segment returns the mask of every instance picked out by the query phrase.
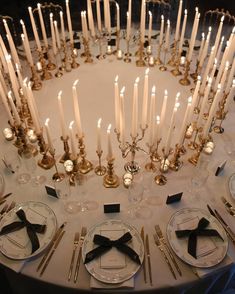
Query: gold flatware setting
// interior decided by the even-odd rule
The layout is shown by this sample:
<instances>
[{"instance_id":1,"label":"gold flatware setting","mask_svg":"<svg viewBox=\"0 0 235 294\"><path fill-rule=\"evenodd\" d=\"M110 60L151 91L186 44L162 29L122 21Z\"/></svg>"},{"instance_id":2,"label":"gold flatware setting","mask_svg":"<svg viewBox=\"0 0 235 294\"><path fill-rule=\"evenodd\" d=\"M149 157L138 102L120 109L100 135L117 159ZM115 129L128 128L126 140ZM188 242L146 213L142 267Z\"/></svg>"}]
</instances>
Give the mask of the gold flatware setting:
<instances>
[{"instance_id":1,"label":"gold flatware setting","mask_svg":"<svg viewBox=\"0 0 235 294\"><path fill-rule=\"evenodd\" d=\"M143 263L143 267L144 279L145 283L147 283L147 277L146 270L145 255L145 249L144 252L144 257L143 261L142 265ZM143 242L145 248L145 238L144 227L142 227L141 230L141 238Z\"/></svg>"},{"instance_id":2,"label":"gold flatware setting","mask_svg":"<svg viewBox=\"0 0 235 294\"><path fill-rule=\"evenodd\" d=\"M74 263L76 251L79 244L80 236L79 232L76 232L74 238L74 243L72 256L70 264L68 277L68 281L72 280L71 279Z\"/></svg>"},{"instance_id":3,"label":"gold flatware setting","mask_svg":"<svg viewBox=\"0 0 235 294\"><path fill-rule=\"evenodd\" d=\"M82 227L81 232L81 234L79 242L79 251L76 263L74 277L74 283L76 283L77 282L79 270L81 261L82 253L82 248L85 237L87 233L87 229L86 227Z\"/></svg>"},{"instance_id":4,"label":"gold flatware setting","mask_svg":"<svg viewBox=\"0 0 235 294\"><path fill-rule=\"evenodd\" d=\"M152 286L153 286L152 277L151 259L150 251L149 240L148 234L146 234L145 241L145 246L147 259L148 269L150 284Z\"/></svg>"},{"instance_id":5,"label":"gold flatware setting","mask_svg":"<svg viewBox=\"0 0 235 294\"><path fill-rule=\"evenodd\" d=\"M155 230L160 242L161 243L162 243L168 254L174 265L180 276L182 276L182 273L172 252L171 251L164 237L161 229L159 225L155 225Z\"/></svg>"},{"instance_id":6,"label":"gold flatware setting","mask_svg":"<svg viewBox=\"0 0 235 294\"><path fill-rule=\"evenodd\" d=\"M166 262L174 278L177 279L176 275L170 262L165 252L161 243L157 234L155 234L153 235L156 246L157 246L161 253L163 255Z\"/></svg>"},{"instance_id":7,"label":"gold flatware setting","mask_svg":"<svg viewBox=\"0 0 235 294\"><path fill-rule=\"evenodd\" d=\"M62 234L64 228L66 224L66 222L64 223L59 227L54 236L44 255L37 268L36 271L39 271L40 269L46 261L49 255L55 246L55 245L57 241L60 237ZM42 275L46 268L39 274Z\"/></svg>"},{"instance_id":8,"label":"gold flatware setting","mask_svg":"<svg viewBox=\"0 0 235 294\"><path fill-rule=\"evenodd\" d=\"M12 200L11 204L7 205L9 204L5 204L1 211L0 212L0 220L12 209L15 207L16 203L13 201Z\"/></svg>"},{"instance_id":9,"label":"gold flatware setting","mask_svg":"<svg viewBox=\"0 0 235 294\"><path fill-rule=\"evenodd\" d=\"M235 216L235 208L226 200L227 199L222 196L221 199L224 204L226 209L229 213L230 215Z\"/></svg>"}]
</instances>

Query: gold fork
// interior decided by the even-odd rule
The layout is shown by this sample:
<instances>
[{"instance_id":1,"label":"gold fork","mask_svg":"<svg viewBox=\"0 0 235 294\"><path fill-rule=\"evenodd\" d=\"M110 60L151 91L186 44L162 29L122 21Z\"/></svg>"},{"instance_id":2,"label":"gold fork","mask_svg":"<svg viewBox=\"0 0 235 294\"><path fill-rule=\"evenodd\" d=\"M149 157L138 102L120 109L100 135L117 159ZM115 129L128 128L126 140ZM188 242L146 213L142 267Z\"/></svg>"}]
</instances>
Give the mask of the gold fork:
<instances>
[{"instance_id":1,"label":"gold fork","mask_svg":"<svg viewBox=\"0 0 235 294\"><path fill-rule=\"evenodd\" d=\"M74 238L74 243L72 256L70 264L69 272L68 277L68 281L70 281L72 274L74 263L75 256L76 250L79 244L80 235L79 232L76 232Z\"/></svg>"},{"instance_id":2,"label":"gold fork","mask_svg":"<svg viewBox=\"0 0 235 294\"><path fill-rule=\"evenodd\" d=\"M74 278L74 283L76 283L78 276L79 269L81 260L82 251L82 247L85 237L87 233L87 229L86 227L82 227L81 231L81 235L79 245L79 251L76 264Z\"/></svg>"}]
</instances>

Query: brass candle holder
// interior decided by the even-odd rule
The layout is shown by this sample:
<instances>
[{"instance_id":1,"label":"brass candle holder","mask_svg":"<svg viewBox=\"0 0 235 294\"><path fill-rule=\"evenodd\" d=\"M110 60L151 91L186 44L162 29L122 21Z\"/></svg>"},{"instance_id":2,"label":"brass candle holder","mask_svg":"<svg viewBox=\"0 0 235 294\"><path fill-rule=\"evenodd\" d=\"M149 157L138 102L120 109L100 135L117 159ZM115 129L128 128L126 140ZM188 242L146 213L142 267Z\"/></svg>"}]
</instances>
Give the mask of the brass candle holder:
<instances>
[{"instance_id":1,"label":"brass candle holder","mask_svg":"<svg viewBox=\"0 0 235 294\"><path fill-rule=\"evenodd\" d=\"M173 158L174 159L170 160L170 164L169 166L171 170L177 171L182 167L183 163L184 162L180 160L180 159L182 152L182 146L181 146L178 144L176 144L175 147L174 156L173 154Z\"/></svg>"},{"instance_id":2,"label":"brass candle holder","mask_svg":"<svg viewBox=\"0 0 235 294\"><path fill-rule=\"evenodd\" d=\"M51 53L49 47L48 48L47 46L46 51L48 62L47 67L49 71L51 71L55 69L56 67L56 65L52 62L52 58Z\"/></svg>"},{"instance_id":3,"label":"brass candle holder","mask_svg":"<svg viewBox=\"0 0 235 294\"><path fill-rule=\"evenodd\" d=\"M112 158L107 160L107 172L105 176L103 178L103 183L104 187L109 188L115 188L119 186L120 182L119 177L115 174L113 166L114 164L114 158Z\"/></svg>"},{"instance_id":4,"label":"brass candle holder","mask_svg":"<svg viewBox=\"0 0 235 294\"><path fill-rule=\"evenodd\" d=\"M29 153L35 156L38 154L38 150L37 149L34 145L30 144L27 142L27 138L25 130L22 125L16 125L15 128L16 140L15 145L18 149L18 153L21 157L24 154L29 154Z\"/></svg>"},{"instance_id":5,"label":"brass candle holder","mask_svg":"<svg viewBox=\"0 0 235 294\"><path fill-rule=\"evenodd\" d=\"M21 120L27 122L27 125L31 125L33 124L31 116L29 109L29 107L22 88L19 89L19 94L21 101L21 108L19 112Z\"/></svg>"},{"instance_id":6,"label":"brass candle holder","mask_svg":"<svg viewBox=\"0 0 235 294\"><path fill-rule=\"evenodd\" d=\"M78 167L79 171L83 174L85 174L87 173L93 169L93 166L91 162L86 159L86 155L84 141L84 137L78 137L79 149L79 156L81 159L82 160L78 163Z\"/></svg>"},{"instance_id":7,"label":"brass candle holder","mask_svg":"<svg viewBox=\"0 0 235 294\"><path fill-rule=\"evenodd\" d=\"M144 43L140 41L139 43L139 47L137 53L138 58L139 58L136 62L136 66L139 67L144 67L146 65L144 59Z\"/></svg>"},{"instance_id":8,"label":"brass candle holder","mask_svg":"<svg viewBox=\"0 0 235 294\"><path fill-rule=\"evenodd\" d=\"M139 142L144 138L145 132L147 128L147 124L145 128L142 128L141 126L141 135L137 134L134 138L131 134L132 143L126 142L125 143L123 147L120 140L120 133L117 133L117 138L119 143L120 143L119 147L122 153L122 157L125 158L126 158L129 153L131 153L131 161L127 162L124 166L124 169L128 172L134 174L138 173L140 169L139 163L135 162L135 157L136 151L140 151L140 150L146 153L146 151L140 147L138 145Z\"/></svg>"},{"instance_id":9,"label":"brass candle holder","mask_svg":"<svg viewBox=\"0 0 235 294\"><path fill-rule=\"evenodd\" d=\"M176 57L174 65L175 65L175 68L171 70L171 72L174 76L178 76L182 74L183 73L179 70L180 64L181 52L180 54L179 52L178 57Z\"/></svg>"},{"instance_id":10,"label":"brass candle holder","mask_svg":"<svg viewBox=\"0 0 235 294\"><path fill-rule=\"evenodd\" d=\"M179 83L184 86L186 86L190 85L190 80L188 79L190 67L190 61L186 60L185 69L184 75L182 79L179 80Z\"/></svg>"},{"instance_id":11,"label":"brass candle holder","mask_svg":"<svg viewBox=\"0 0 235 294\"><path fill-rule=\"evenodd\" d=\"M162 64L161 57L160 59L161 53L162 44L163 43L159 44L157 54L157 58L155 60L155 64L157 65L161 65Z\"/></svg>"},{"instance_id":12,"label":"brass candle holder","mask_svg":"<svg viewBox=\"0 0 235 294\"><path fill-rule=\"evenodd\" d=\"M196 152L193 156L188 159L189 162L195 166L196 166L200 157L200 155L205 145L206 141L206 139L201 137L200 141L200 145L199 143L196 150Z\"/></svg>"},{"instance_id":13,"label":"brass candle holder","mask_svg":"<svg viewBox=\"0 0 235 294\"><path fill-rule=\"evenodd\" d=\"M48 80L52 78L52 74L49 72L46 64L46 60L45 60L43 51L41 50L42 51L38 51L39 59L40 62L42 67L42 74L41 76L42 80ZM48 50L47 48L46 50Z\"/></svg>"},{"instance_id":14,"label":"brass candle holder","mask_svg":"<svg viewBox=\"0 0 235 294\"><path fill-rule=\"evenodd\" d=\"M228 112L229 111L225 111L224 108L227 100L228 94L225 93L222 99L219 103L219 108L216 113L216 119L221 121L220 122L219 125L214 126L213 130L215 130L213 131L220 134L224 132L224 127L223 129L222 124L224 120L225 119Z\"/></svg>"},{"instance_id":15,"label":"brass candle holder","mask_svg":"<svg viewBox=\"0 0 235 294\"><path fill-rule=\"evenodd\" d=\"M165 149L163 147L162 151L163 153L163 157L161 161L160 162L160 166L159 170L161 173L157 175L156 175L154 179L156 184L162 186L166 184L167 183L167 179L166 176L163 175L163 173L167 173L169 170L170 162L168 158L170 153L171 153L171 149L168 153L165 153Z\"/></svg>"},{"instance_id":16,"label":"brass candle holder","mask_svg":"<svg viewBox=\"0 0 235 294\"><path fill-rule=\"evenodd\" d=\"M63 76L63 73L61 69L61 66L58 65L58 57L60 57L59 49L58 48L57 54L54 55L54 57L56 65L57 70L55 74L55 77L59 78Z\"/></svg>"},{"instance_id":17,"label":"brass candle holder","mask_svg":"<svg viewBox=\"0 0 235 294\"><path fill-rule=\"evenodd\" d=\"M177 55L177 47L178 41L175 40L173 46L170 60L168 61L168 65L173 66L171 67L175 66L176 59Z\"/></svg>"},{"instance_id":18,"label":"brass candle holder","mask_svg":"<svg viewBox=\"0 0 235 294\"><path fill-rule=\"evenodd\" d=\"M65 174L58 171L58 169L55 157L55 149L52 150L50 147L49 152L54 160L54 165L56 172L53 174L52 179L55 181L61 181L65 178Z\"/></svg>"},{"instance_id":19,"label":"brass candle holder","mask_svg":"<svg viewBox=\"0 0 235 294\"><path fill-rule=\"evenodd\" d=\"M190 75L194 81L197 80L198 74L199 76L202 68L199 66L199 60L197 60L196 68L194 73L190 74Z\"/></svg>"},{"instance_id":20,"label":"brass candle holder","mask_svg":"<svg viewBox=\"0 0 235 294\"><path fill-rule=\"evenodd\" d=\"M130 55L131 56L129 49L130 39L127 39L126 41L127 49L127 53L126 51L125 56L124 60L123 58L124 62L128 63L132 62L131 61Z\"/></svg>"},{"instance_id":21,"label":"brass candle holder","mask_svg":"<svg viewBox=\"0 0 235 294\"><path fill-rule=\"evenodd\" d=\"M167 70L166 63L166 56L168 52L168 49L164 49L164 57L162 65L159 67L159 70L162 71L162 72Z\"/></svg>"},{"instance_id":22,"label":"brass candle holder","mask_svg":"<svg viewBox=\"0 0 235 294\"><path fill-rule=\"evenodd\" d=\"M99 54L95 57L100 60L104 60L106 57L104 53L103 55L102 46L102 32L99 32L98 45L99 43Z\"/></svg>"},{"instance_id":23,"label":"brass candle holder","mask_svg":"<svg viewBox=\"0 0 235 294\"><path fill-rule=\"evenodd\" d=\"M149 152L150 162L148 162L145 166L146 171L156 171L156 167L154 163L154 155L155 151L154 149L154 145L151 146L147 145L149 148Z\"/></svg>"},{"instance_id":24,"label":"brass candle holder","mask_svg":"<svg viewBox=\"0 0 235 294\"><path fill-rule=\"evenodd\" d=\"M201 127L197 127L196 123L194 126L194 130L195 134L194 135L194 139L188 143L188 147L192 150L194 150L198 148L198 143L197 145L196 140L198 136L198 135L202 130L202 128Z\"/></svg>"},{"instance_id":25,"label":"brass candle holder","mask_svg":"<svg viewBox=\"0 0 235 294\"><path fill-rule=\"evenodd\" d=\"M85 61L83 62L88 63L93 63L93 60L91 56L89 44L89 39L87 39L83 37L84 50L85 54Z\"/></svg>"},{"instance_id":26,"label":"brass candle holder","mask_svg":"<svg viewBox=\"0 0 235 294\"><path fill-rule=\"evenodd\" d=\"M31 76L32 84L32 89L35 90L40 90L42 88L42 84L36 70L34 65L32 66L31 67L32 78Z\"/></svg>"},{"instance_id":27,"label":"brass candle holder","mask_svg":"<svg viewBox=\"0 0 235 294\"><path fill-rule=\"evenodd\" d=\"M61 158L59 162L62 163L63 163L68 160L70 160L69 144L68 143L69 138L68 136L65 138L64 139L62 135L60 139L62 140L64 148L64 153Z\"/></svg>"},{"instance_id":28,"label":"brass candle holder","mask_svg":"<svg viewBox=\"0 0 235 294\"><path fill-rule=\"evenodd\" d=\"M77 55L76 50L74 47L74 43L72 43L70 42L71 58L72 59L71 62L71 67L74 69L79 67L80 65L80 64L76 62Z\"/></svg>"},{"instance_id":29,"label":"brass candle holder","mask_svg":"<svg viewBox=\"0 0 235 294\"><path fill-rule=\"evenodd\" d=\"M98 150L96 151L99 161L98 166L96 166L95 170L95 174L99 176L103 176L106 172L106 170L105 166L102 166L101 161L101 159L103 152L102 150L98 151Z\"/></svg>"},{"instance_id":30,"label":"brass candle holder","mask_svg":"<svg viewBox=\"0 0 235 294\"><path fill-rule=\"evenodd\" d=\"M40 134L37 134L38 144L40 153L43 155L42 159L39 159L38 161L38 165L42 168L47 170L48 169L52 168L54 166L55 162L54 158L48 155L48 146L47 146L43 137L42 133L38 133Z\"/></svg>"},{"instance_id":31,"label":"brass candle holder","mask_svg":"<svg viewBox=\"0 0 235 294\"><path fill-rule=\"evenodd\" d=\"M62 58L62 64L61 69L64 70L64 68L66 72L71 72L71 65L68 58L68 55L66 43L64 40L62 43L62 49L63 47L62 51L63 49L64 58Z\"/></svg>"}]
</instances>

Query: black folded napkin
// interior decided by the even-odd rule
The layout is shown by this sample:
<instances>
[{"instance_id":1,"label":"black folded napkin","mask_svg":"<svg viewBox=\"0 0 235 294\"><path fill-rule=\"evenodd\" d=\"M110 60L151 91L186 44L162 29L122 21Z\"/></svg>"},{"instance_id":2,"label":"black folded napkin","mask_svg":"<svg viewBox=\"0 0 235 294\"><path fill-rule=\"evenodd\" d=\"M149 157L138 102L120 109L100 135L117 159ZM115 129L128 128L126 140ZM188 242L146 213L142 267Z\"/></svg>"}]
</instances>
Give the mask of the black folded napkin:
<instances>
[{"instance_id":1,"label":"black folded napkin","mask_svg":"<svg viewBox=\"0 0 235 294\"><path fill-rule=\"evenodd\" d=\"M210 222L206 219L204 217L199 220L198 227L192 230L176 230L175 232L177 237L180 238L185 237L189 237L188 240L188 253L197 259L196 253L197 241L197 237L200 236L209 236L218 237L223 240L223 239L217 231L213 229L205 229L209 224Z\"/></svg>"},{"instance_id":2,"label":"black folded napkin","mask_svg":"<svg viewBox=\"0 0 235 294\"><path fill-rule=\"evenodd\" d=\"M0 232L0 236L3 235L19 230L25 227L26 227L27 233L31 242L32 246L32 252L30 253L34 253L40 246L38 238L36 233L44 233L46 228L46 225L34 224L30 223L27 219L25 213L22 209L21 209L16 212L16 213L19 218L21 221L22 222L18 221L14 222L3 227Z\"/></svg>"},{"instance_id":3,"label":"black folded napkin","mask_svg":"<svg viewBox=\"0 0 235 294\"><path fill-rule=\"evenodd\" d=\"M117 248L119 251L127 255L134 261L139 264L141 263L138 254L131 248L124 243L128 242L132 239L132 235L128 232L116 240L111 240L107 237L101 235L95 234L94 237L93 242L98 245L101 245L96 248L90 251L86 254L85 260L84 262L85 264L102 255L113 247Z\"/></svg>"}]
</instances>

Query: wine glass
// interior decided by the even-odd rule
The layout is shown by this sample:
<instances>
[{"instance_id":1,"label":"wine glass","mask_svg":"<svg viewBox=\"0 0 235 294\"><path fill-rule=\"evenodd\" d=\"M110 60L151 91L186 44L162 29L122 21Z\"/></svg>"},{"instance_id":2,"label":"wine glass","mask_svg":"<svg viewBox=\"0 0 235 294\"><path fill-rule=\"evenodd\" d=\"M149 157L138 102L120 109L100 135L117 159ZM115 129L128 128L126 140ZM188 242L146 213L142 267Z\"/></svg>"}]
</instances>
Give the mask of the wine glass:
<instances>
[{"instance_id":1,"label":"wine glass","mask_svg":"<svg viewBox=\"0 0 235 294\"><path fill-rule=\"evenodd\" d=\"M30 179L30 175L28 173L22 172L21 173L19 172L22 167L22 162L20 157L17 152L18 151L9 151L8 153L4 155L4 162L6 166L11 172L12 173L16 175L16 181L20 184L24 184L28 183Z\"/></svg>"},{"instance_id":2,"label":"wine glass","mask_svg":"<svg viewBox=\"0 0 235 294\"><path fill-rule=\"evenodd\" d=\"M36 172L37 167L37 163L35 158L31 152L27 152L22 154L22 158L24 161L25 166L28 171L30 172L31 176L31 183L33 187L36 187L46 182L46 177L41 175L37 175Z\"/></svg>"},{"instance_id":3,"label":"wine glass","mask_svg":"<svg viewBox=\"0 0 235 294\"><path fill-rule=\"evenodd\" d=\"M133 181L131 185L129 186L128 191L128 199L131 204L128 209L128 214L131 218L135 218L146 219L150 218L152 214L151 210L147 207L142 205L141 202L143 199L144 187L142 183L141 182Z\"/></svg>"}]
</instances>

